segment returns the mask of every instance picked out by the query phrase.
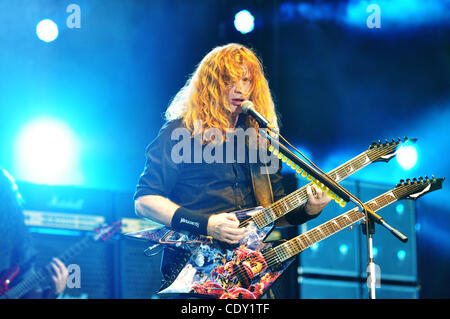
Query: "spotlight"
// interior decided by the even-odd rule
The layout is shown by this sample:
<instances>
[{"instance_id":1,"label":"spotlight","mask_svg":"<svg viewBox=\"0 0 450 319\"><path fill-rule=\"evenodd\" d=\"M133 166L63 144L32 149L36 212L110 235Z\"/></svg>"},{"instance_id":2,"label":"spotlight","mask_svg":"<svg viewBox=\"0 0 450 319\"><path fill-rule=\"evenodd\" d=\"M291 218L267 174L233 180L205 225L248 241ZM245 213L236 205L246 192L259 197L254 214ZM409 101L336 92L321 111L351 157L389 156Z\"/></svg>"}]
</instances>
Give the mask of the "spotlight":
<instances>
[{"instance_id":1,"label":"spotlight","mask_svg":"<svg viewBox=\"0 0 450 319\"><path fill-rule=\"evenodd\" d=\"M339 250L342 255L347 255L348 253L349 247L345 244L343 244L339 246Z\"/></svg>"},{"instance_id":2,"label":"spotlight","mask_svg":"<svg viewBox=\"0 0 450 319\"><path fill-rule=\"evenodd\" d=\"M397 256L400 261L403 261L406 257L406 252L404 250L400 250L397 252Z\"/></svg>"},{"instance_id":3,"label":"spotlight","mask_svg":"<svg viewBox=\"0 0 450 319\"><path fill-rule=\"evenodd\" d=\"M55 22L49 19L44 19L38 23L36 29L36 33L39 39L45 42L50 42L55 40L58 36L59 30L58 32L58 27Z\"/></svg>"},{"instance_id":4,"label":"spotlight","mask_svg":"<svg viewBox=\"0 0 450 319\"><path fill-rule=\"evenodd\" d=\"M398 204L396 207L396 212L400 215L402 215L405 209L404 205L402 204Z\"/></svg>"},{"instance_id":5,"label":"spotlight","mask_svg":"<svg viewBox=\"0 0 450 319\"><path fill-rule=\"evenodd\" d=\"M41 118L28 123L22 130L19 135L16 142L15 149L16 158L15 162L17 175L22 180L42 184L70 184L75 182L77 171L78 144L72 130L63 122L50 118Z\"/></svg>"},{"instance_id":6,"label":"spotlight","mask_svg":"<svg viewBox=\"0 0 450 319\"><path fill-rule=\"evenodd\" d=\"M373 255L374 257L378 256L378 248L377 247L373 247Z\"/></svg>"},{"instance_id":7,"label":"spotlight","mask_svg":"<svg viewBox=\"0 0 450 319\"><path fill-rule=\"evenodd\" d=\"M240 10L235 16L234 21L234 25L236 29L237 30L243 34L246 34L254 30L254 18L252 14L247 10Z\"/></svg>"},{"instance_id":8,"label":"spotlight","mask_svg":"<svg viewBox=\"0 0 450 319\"><path fill-rule=\"evenodd\" d=\"M399 148L396 158L399 164L404 170L408 170L412 168L416 165L418 158L418 156L417 149L412 145L405 144Z\"/></svg>"}]
</instances>

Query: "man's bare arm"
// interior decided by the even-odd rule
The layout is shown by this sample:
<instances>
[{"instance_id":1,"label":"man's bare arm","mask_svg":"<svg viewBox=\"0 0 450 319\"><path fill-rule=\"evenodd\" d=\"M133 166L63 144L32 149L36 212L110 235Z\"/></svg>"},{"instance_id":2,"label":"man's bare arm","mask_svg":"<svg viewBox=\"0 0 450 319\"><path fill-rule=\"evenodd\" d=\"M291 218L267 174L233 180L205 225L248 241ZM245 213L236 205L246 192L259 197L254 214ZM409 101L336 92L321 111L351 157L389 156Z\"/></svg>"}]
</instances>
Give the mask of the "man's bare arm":
<instances>
[{"instance_id":1,"label":"man's bare arm","mask_svg":"<svg viewBox=\"0 0 450 319\"><path fill-rule=\"evenodd\" d=\"M170 227L172 218L175 212L180 206L171 201L167 198L162 196L156 195L147 195L139 197L135 200L135 206L136 214L142 218L146 218Z\"/></svg>"},{"instance_id":2,"label":"man's bare arm","mask_svg":"<svg viewBox=\"0 0 450 319\"><path fill-rule=\"evenodd\" d=\"M135 201L135 206L136 214L142 218L146 218L170 227L172 219L176 211L180 206L162 196L156 195L147 195L139 197ZM245 228L238 228L239 222L234 214L226 213L212 215L209 219L207 227L207 234L219 240L230 243L235 243L245 236Z\"/></svg>"}]
</instances>

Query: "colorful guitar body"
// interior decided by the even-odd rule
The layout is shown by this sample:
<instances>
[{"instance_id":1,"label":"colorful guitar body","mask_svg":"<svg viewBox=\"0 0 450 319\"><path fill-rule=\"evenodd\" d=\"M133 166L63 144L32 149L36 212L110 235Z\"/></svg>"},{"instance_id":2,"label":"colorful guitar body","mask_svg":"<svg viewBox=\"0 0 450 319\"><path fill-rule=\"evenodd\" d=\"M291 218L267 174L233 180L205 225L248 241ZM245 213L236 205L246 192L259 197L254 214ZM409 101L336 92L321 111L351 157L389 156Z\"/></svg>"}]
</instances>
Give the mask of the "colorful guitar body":
<instances>
[{"instance_id":1,"label":"colorful guitar body","mask_svg":"<svg viewBox=\"0 0 450 319\"><path fill-rule=\"evenodd\" d=\"M318 242L365 218L365 214L355 208L335 218L279 245L264 240L273 228L273 224L259 228L251 221L247 227L247 236L235 246L229 246L208 237L193 236L186 233L178 232L166 227L144 230L139 232L126 234L126 236L146 240L156 245L168 245L181 250L186 250L191 254L189 259L176 278L169 286L158 292L162 294L194 295L222 299L255 299L261 297L287 268L292 262L294 257L306 249ZM415 200L427 193L442 188L443 178L437 179L417 179L402 181L393 189L365 203L368 208L375 212L401 199L409 198ZM239 220L254 218L255 214L259 214L264 208L258 207L254 209L234 212Z\"/></svg>"},{"instance_id":2,"label":"colorful guitar body","mask_svg":"<svg viewBox=\"0 0 450 319\"><path fill-rule=\"evenodd\" d=\"M154 246L167 245L189 252L190 257L185 266L178 275L175 281L159 293L195 293L220 298L257 298L262 296L270 286L290 264L289 260L269 267L262 257L265 251L270 251L273 243L269 243L264 240L273 228L274 222L293 210L306 203L308 196L306 190L307 186L314 184L343 207L345 203L321 183L291 163L291 168L303 177L307 178L311 183L295 191L267 207L258 207L253 209L234 212L240 222L240 227L246 227L248 232L245 238L237 245L232 247L206 237L198 237L185 233L178 232L166 227L145 230L135 233L125 235L129 237L143 239L151 242ZM400 144L415 141L416 139L410 140L406 139L383 143L374 143L364 152L330 172L327 175L338 183L371 163L380 161L387 162L395 156ZM279 159L283 160L283 153Z\"/></svg>"},{"instance_id":3,"label":"colorful guitar body","mask_svg":"<svg viewBox=\"0 0 450 319\"><path fill-rule=\"evenodd\" d=\"M208 295L215 298L248 299L255 299L261 297L272 284L290 264L290 261L275 271L270 270L262 257L261 252L272 247L273 243L264 241L274 228L272 223L260 229L251 221L246 229L248 234L237 245L229 245L209 237L195 236L182 232L175 231L165 227L144 230L139 232L126 234L126 236L146 240L153 244L161 244L188 251L191 255L189 259L175 281L168 287L160 291L161 294L193 294ZM243 221L261 211L263 207L233 212L239 220Z\"/></svg>"}]
</instances>

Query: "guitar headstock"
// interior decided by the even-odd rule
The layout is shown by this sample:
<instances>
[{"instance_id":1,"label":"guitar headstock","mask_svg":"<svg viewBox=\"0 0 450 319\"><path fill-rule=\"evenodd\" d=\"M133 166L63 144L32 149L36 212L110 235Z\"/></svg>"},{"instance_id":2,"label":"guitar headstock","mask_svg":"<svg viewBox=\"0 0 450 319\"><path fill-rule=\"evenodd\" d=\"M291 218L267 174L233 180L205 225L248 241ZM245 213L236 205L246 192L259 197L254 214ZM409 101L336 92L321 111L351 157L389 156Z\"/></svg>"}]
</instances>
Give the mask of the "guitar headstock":
<instances>
[{"instance_id":1,"label":"guitar headstock","mask_svg":"<svg viewBox=\"0 0 450 319\"><path fill-rule=\"evenodd\" d=\"M404 198L411 199L416 199L428 193L442 188L443 182L446 178L436 178L432 175L431 179L427 176L424 178L422 177L410 179L409 178L405 180L401 179L399 184L397 184L396 189L401 189L398 200Z\"/></svg>"},{"instance_id":2,"label":"guitar headstock","mask_svg":"<svg viewBox=\"0 0 450 319\"><path fill-rule=\"evenodd\" d=\"M95 241L101 240L105 242L108 240L121 229L122 224L120 220L115 222L110 225L105 224L105 225L100 226L95 229L95 233L93 237Z\"/></svg>"},{"instance_id":3,"label":"guitar headstock","mask_svg":"<svg viewBox=\"0 0 450 319\"><path fill-rule=\"evenodd\" d=\"M380 161L386 162L390 161L396 154L399 149L402 145L414 143L417 141L417 138L409 139L405 136L403 139L399 138L397 140L393 139L390 141L386 140L382 143L380 139L378 142L373 142L369 147L367 154L372 162L382 162Z\"/></svg>"}]
</instances>

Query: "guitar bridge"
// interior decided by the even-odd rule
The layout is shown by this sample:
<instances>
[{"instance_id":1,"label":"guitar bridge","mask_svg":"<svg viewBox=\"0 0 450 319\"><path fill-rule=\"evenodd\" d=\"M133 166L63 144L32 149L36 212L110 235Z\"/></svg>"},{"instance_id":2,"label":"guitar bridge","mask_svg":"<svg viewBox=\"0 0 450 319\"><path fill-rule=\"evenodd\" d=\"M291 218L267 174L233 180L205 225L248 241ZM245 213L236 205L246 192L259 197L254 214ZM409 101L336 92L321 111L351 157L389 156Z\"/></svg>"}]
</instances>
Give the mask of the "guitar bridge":
<instances>
[{"instance_id":1,"label":"guitar bridge","mask_svg":"<svg viewBox=\"0 0 450 319\"><path fill-rule=\"evenodd\" d=\"M262 250L261 253L267 264L268 268L270 268L272 271L276 271L280 269L282 265L282 263L277 262L276 259L276 255L274 250L272 249L274 248L266 248Z\"/></svg>"}]
</instances>

